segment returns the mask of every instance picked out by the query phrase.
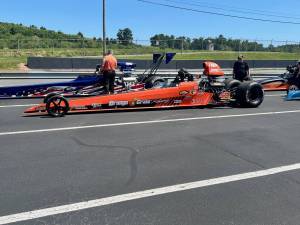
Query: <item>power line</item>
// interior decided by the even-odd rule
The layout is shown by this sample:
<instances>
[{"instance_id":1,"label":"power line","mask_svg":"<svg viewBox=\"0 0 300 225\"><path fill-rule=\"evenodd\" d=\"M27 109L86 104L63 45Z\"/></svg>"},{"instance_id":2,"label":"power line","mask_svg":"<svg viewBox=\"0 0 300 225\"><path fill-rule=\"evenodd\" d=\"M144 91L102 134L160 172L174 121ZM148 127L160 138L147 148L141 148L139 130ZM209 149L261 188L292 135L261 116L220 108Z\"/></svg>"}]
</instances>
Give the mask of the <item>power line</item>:
<instances>
[{"instance_id":1,"label":"power line","mask_svg":"<svg viewBox=\"0 0 300 225\"><path fill-rule=\"evenodd\" d=\"M258 10L237 8L228 6L223 6L223 8L220 4L219 6L217 5L214 6L208 3L197 1L191 1L188 3L180 1L168 0L163 0L165 1L175 3L188 5L195 6L203 7L212 9L221 10L226 12L231 11L229 12L246 13L250 13L256 15L271 17L284 18L291 19L295 19L299 20L300 18L300 17L295 17L287 16L279 14L275 15L275 14L262 13L262 11ZM197 3L192 3L195 2ZM224 8L225 7L227 8Z\"/></svg>"},{"instance_id":2,"label":"power line","mask_svg":"<svg viewBox=\"0 0 300 225\"><path fill-rule=\"evenodd\" d=\"M137 0L137 1L149 4L162 6L176 9L180 9L182 10L195 12L207 14L220 16L234 18L250 20L255 21L265 22L278 23L285 24L300 25L300 22L284 21L280 20L262 19L263 18L248 17L235 15L222 13L201 10L189 8L178 6L167 4L161 3L145 0Z\"/></svg>"},{"instance_id":3,"label":"power line","mask_svg":"<svg viewBox=\"0 0 300 225\"><path fill-rule=\"evenodd\" d=\"M191 0L188 2L194 2L202 4L214 6L221 7L230 8L232 9L243 10L255 12L268 13L270 13L274 15L283 15L288 16L286 15L292 16L294 16L299 17L300 15L298 14L294 14L281 12L275 11L265 10L254 9L244 8L236 7L231 5L217 4L213 4L208 2L204 2L199 0Z\"/></svg>"}]
</instances>

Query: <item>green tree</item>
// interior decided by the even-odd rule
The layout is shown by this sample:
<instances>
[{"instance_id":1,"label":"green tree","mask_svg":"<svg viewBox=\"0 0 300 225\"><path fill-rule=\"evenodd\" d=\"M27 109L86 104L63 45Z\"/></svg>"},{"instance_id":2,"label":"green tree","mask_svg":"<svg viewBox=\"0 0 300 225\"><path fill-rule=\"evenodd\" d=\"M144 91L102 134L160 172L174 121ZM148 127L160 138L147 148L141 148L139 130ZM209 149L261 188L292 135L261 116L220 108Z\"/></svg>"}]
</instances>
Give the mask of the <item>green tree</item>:
<instances>
[{"instance_id":1,"label":"green tree","mask_svg":"<svg viewBox=\"0 0 300 225\"><path fill-rule=\"evenodd\" d=\"M84 36L82 32L78 32L77 35L78 36L81 38L84 38Z\"/></svg>"},{"instance_id":2,"label":"green tree","mask_svg":"<svg viewBox=\"0 0 300 225\"><path fill-rule=\"evenodd\" d=\"M133 42L133 33L131 29L127 28L123 29L119 29L118 33L117 34L117 40L122 44L127 45Z\"/></svg>"},{"instance_id":3,"label":"green tree","mask_svg":"<svg viewBox=\"0 0 300 225\"><path fill-rule=\"evenodd\" d=\"M11 27L10 30L10 34L12 35L16 35L17 33L16 28L15 27Z\"/></svg>"}]
</instances>

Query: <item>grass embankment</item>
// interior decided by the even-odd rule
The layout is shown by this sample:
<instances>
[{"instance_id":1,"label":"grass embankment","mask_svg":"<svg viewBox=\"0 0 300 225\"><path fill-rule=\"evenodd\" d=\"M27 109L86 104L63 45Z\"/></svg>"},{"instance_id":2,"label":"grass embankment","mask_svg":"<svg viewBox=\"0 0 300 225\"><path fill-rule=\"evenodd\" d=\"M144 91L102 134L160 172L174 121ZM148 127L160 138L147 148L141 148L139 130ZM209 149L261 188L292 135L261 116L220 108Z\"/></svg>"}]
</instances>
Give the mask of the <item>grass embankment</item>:
<instances>
[{"instance_id":1,"label":"grass embankment","mask_svg":"<svg viewBox=\"0 0 300 225\"><path fill-rule=\"evenodd\" d=\"M33 49L29 50L0 50L0 70L11 70L18 69L18 65L22 63L26 63L26 58L29 56L54 57L66 57L99 56L100 58L101 50L99 49ZM174 59L179 60L235 60L239 53L235 52L228 52L214 51L216 52L200 51L197 52L193 51L184 51L183 54L178 53ZM244 52L240 54L243 54L247 60L295 60L300 59L300 53L293 53L271 52ZM159 52L163 50L152 47L142 47L144 48L120 49L115 49L115 53L119 58L126 59L152 59L152 52ZM164 51L173 52L179 52L171 49L169 49Z\"/></svg>"},{"instance_id":2,"label":"grass embankment","mask_svg":"<svg viewBox=\"0 0 300 225\"><path fill-rule=\"evenodd\" d=\"M56 49L50 48L52 49L33 49L19 50L21 51L15 50L6 50L4 49L0 50L0 70L13 70L18 69L18 65L22 63L26 64L26 60L28 56L51 57L76 57L99 56L100 59L101 49L94 48L64 49L58 48L60 49ZM159 51L159 48L149 47L144 47L142 48L120 48L115 50L115 55L140 55L149 54L149 59L151 53Z\"/></svg>"}]
</instances>

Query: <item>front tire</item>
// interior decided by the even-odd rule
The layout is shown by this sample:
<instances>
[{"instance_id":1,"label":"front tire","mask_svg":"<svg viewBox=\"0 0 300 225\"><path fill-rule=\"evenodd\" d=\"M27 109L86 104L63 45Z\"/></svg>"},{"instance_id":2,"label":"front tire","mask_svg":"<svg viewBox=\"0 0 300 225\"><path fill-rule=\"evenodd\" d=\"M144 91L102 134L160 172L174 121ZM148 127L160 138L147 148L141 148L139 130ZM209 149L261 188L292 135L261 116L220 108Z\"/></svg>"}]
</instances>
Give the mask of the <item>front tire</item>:
<instances>
[{"instance_id":1,"label":"front tire","mask_svg":"<svg viewBox=\"0 0 300 225\"><path fill-rule=\"evenodd\" d=\"M46 104L46 110L49 115L53 117L63 117L68 113L69 109L69 105L68 101L64 97L56 95L48 99L48 100Z\"/></svg>"},{"instance_id":2,"label":"front tire","mask_svg":"<svg viewBox=\"0 0 300 225\"><path fill-rule=\"evenodd\" d=\"M55 96L59 96L59 94L55 93L49 93L51 94L47 94L45 97L43 102L46 104L50 98L54 97Z\"/></svg>"}]
</instances>

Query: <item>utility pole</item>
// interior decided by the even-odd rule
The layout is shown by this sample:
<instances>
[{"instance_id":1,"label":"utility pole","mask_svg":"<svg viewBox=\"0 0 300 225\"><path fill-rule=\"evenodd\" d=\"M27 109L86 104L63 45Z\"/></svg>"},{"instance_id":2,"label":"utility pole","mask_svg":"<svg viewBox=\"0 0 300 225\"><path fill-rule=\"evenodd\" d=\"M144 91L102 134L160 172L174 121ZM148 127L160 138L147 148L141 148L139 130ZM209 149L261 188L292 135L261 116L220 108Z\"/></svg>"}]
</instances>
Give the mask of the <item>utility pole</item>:
<instances>
[{"instance_id":1,"label":"utility pole","mask_svg":"<svg viewBox=\"0 0 300 225\"><path fill-rule=\"evenodd\" d=\"M106 6L105 1L107 0L102 0L103 2L103 7L102 5L103 9L103 55L104 57L107 51L106 48Z\"/></svg>"}]
</instances>

